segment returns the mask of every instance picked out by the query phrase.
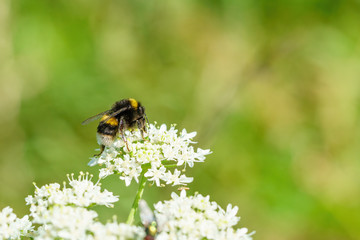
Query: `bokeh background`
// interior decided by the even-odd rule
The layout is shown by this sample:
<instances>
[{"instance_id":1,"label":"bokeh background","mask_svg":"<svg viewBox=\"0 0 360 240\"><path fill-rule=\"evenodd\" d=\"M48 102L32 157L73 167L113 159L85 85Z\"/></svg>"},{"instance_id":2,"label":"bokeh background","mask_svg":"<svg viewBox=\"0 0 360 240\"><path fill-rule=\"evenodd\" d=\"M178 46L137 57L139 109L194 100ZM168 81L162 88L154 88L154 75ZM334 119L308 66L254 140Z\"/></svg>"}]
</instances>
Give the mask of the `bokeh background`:
<instances>
[{"instance_id":1,"label":"bokeh background","mask_svg":"<svg viewBox=\"0 0 360 240\"><path fill-rule=\"evenodd\" d=\"M95 138L96 122L82 127L80 123L86 118L109 108L114 101L132 96L145 104L150 121L169 124L176 123L179 128L198 132L198 146L214 151L205 162L187 170L187 175L194 177L190 192L200 191L224 207L229 203L239 206L240 225L256 231L255 239L279 240L322 239L327 240L360 239L359 123L360 111L360 1L297 0L289 1L213 0L209 1L111 0L84 1L44 0L0 0L0 209L10 204L19 216L29 213L23 198L34 191L32 181L40 185L52 182L64 182L67 173L90 172L97 176L98 167L89 168L87 163L97 147ZM128 189L115 175L103 180L103 187L115 192L120 198L114 209L99 208L100 218L104 220L116 213L120 220L126 220L137 186L134 182ZM146 187L144 197L151 203L170 198L170 192L177 188L159 188Z\"/></svg>"}]
</instances>

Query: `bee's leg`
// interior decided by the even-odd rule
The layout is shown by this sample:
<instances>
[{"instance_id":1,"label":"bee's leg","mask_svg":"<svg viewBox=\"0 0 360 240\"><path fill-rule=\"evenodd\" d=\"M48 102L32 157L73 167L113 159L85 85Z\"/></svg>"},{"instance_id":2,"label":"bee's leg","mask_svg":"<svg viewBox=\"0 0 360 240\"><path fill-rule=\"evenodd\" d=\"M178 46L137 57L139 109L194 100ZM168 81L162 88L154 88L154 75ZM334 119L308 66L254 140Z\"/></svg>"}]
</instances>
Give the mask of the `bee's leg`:
<instances>
[{"instance_id":1,"label":"bee's leg","mask_svg":"<svg viewBox=\"0 0 360 240\"><path fill-rule=\"evenodd\" d=\"M143 118L141 119L136 120L137 124L138 127L141 133L142 139L145 140L146 140L144 136L144 131L146 134L146 125L143 120L144 120Z\"/></svg>"},{"instance_id":2,"label":"bee's leg","mask_svg":"<svg viewBox=\"0 0 360 240\"><path fill-rule=\"evenodd\" d=\"M105 146L104 145L100 145L101 149L100 148L100 153L96 154L94 154L94 157L97 157L101 155L105 148Z\"/></svg>"},{"instance_id":3,"label":"bee's leg","mask_svg":"<svg viewBox=\"0 0 360 240\"><path fill-rule=\"evenodd\" d=\"M122 138L125 143L127 149L130 153L130 150L128 144L128 143L124 134L124 121L122 117L120 120L120 125L119 130Z\"/></svg>"}]
</instances>

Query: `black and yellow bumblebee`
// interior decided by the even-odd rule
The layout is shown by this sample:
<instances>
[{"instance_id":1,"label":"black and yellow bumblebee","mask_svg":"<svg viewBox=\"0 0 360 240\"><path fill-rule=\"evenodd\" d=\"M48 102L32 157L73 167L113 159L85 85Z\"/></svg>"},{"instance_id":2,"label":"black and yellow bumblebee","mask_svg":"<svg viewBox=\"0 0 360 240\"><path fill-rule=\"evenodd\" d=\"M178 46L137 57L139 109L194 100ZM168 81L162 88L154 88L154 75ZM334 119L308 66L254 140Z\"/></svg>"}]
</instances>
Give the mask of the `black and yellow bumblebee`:
<instances>
[{"instance_id":1,"label":"black and yellow bumblebee","mask_svg":"<svg viewBox=\"0 0 360 240\"><path fill-rule=\"evenodd\" d=\"M104 150L106 146L110 146L114 141L117 135L120 134L122 138L126 145L128 151L130 151L128 144L124 135L124 131L136 127L140 129L142 136L144 140L144 133L146 133L146 121L147 119L144 106L142 106L140 102L132 98L123 99L114 103L110 109L89 118L82 122L83 125L88 123L94 120L101 118L99 124L97 128L97 141L101 148L100 153L94 156L99 156Z\"/></svg>"},{"instance_id":2,"label":"black and yellow bumblebee","mask_svg":"<svg viewBox=\"0 0 360 240\"><path fill-rule=\"evenodd\" d=\"M145 228L145 231L146 235L144 239L145 240L154 240L156 235L158 231L158 224L156 220L155 216L153 212L148 205L145 200L141 199L139 202L140 218L142 223Z\"/></svg>"}]
</instances>

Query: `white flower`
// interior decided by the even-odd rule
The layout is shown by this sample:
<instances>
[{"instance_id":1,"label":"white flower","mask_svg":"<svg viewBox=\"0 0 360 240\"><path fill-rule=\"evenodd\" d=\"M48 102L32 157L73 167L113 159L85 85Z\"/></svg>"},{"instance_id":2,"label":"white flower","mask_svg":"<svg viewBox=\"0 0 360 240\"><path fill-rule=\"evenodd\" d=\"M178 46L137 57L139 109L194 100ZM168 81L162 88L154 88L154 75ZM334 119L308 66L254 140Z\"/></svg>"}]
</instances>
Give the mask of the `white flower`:
<instances>
[{"instance_id":1,"label":"white flower","mask_svg":"<svg viewBox=\"0 0 360 240\"><path fill-rule=\"evenodd\" d=\"M124 142L120 137L110 147L106 147L100 157L94 157L89 163L90 166L99 165L103 167L100 170L99 177L104 178L112 174L116 173L120 174L120 179L125 181L126 186L130 185L134 178L137 183L143 171L145 177L152 181L158 186L162 186L163 184L182 185L192 182L193 179L186 176L176 169L173 171L167 170L171 167L182 167L184 170L186 166L193 167L195 162L204 162L205 156L211 153L210 150L204 150L199 148L195 151L194 147L189 144L196 143L191 140L196 136L196 132L187 133L184 128L179 135L174 125L169 128L164 124L159 127L151 123L148 127L146 140L143 139L139 130L127 131L124 133L130 149L129 153Z\"/></svg>"},{"instance_id":2,"label":"white flower","mask_svg":"<svg viewBox=\"0 0 360 240\"><path fill-rule=\"evenodd\" d=\"M91 176L87 173L85 174L81 172L78 178L74 180L74 175L68 176L69 183L70 187L68 188L65 183L62 190L60 184L56 183L45 185L39 188L35 185L36 188L34 196L29 196L25 199L28 206L29 205L33 205L39 207L43 207L47 208L53 205L73 205L85 207L88 207L94 204L99 205L104 205L108 207L112 207L114 202L118 201L118 196L114 196L113 193L106 190L101 191L100 185L98 182L94 184L91 180Z\"/></svg>"},{"instance_id":3,"label":"white flower","mask_svg":"<svg viewBox=\"0 0 360 240\"><path fill-rule=\"evenodd\" d=\"M85 239L88 234L89 230L94 223L94 219L97 217L97 213L91 210L87 210L86 208L69 206L54 206L39 213L37 218L34 218L33 222L41 225L34 233L36 239L54 239L58 238L63 239Z\"/></svg>"},{"instance_id":4,"label":"white flower","mask_svg":"<svg viewBox=\"0 0 360 240\"><path fill-rule=\"evenodd\" d=\"M146 236L143 228L129 225L122 223L117 223L115 218L113 222L109 222L105 224L96 221L97 213L82 207L64 206L54 206L54 207L46 211L41 221L35 223L42 224L34 233L35 240L50 239L86 240L100 240L104 239L115 240L119 239L128 240L128 239L141 240Z\"/></svg>"},{"instance_id":5,"label":"white flower","mask_svg":"<svg viewBox=\"0 0 360 240\"><path fill-rule=\"evenodd\" d=\"M160 179L163 179L166 171L166 168L163 166L162 165L159 169L155 167L151 168L146 172L144 176L148 178L149 180L150 181L154 181L158 187L159 185L160 187Z\"/></svg>"},{"instance_id":6,"label":"white flower","mask_svg":"<svg viewBox=\"0 0 360 240\"><path fill-rule=\"evenodd\" d=\"M32 228L33 228L28 216L26 215L22 218L17 218L17 216L13 213L13 209L9 207L5 207L0 213L0 239L19 239L21 235L22 236L26 236L28 232L32 230Z\"/></svg>"},{"instance_id":7,"label":"white flower","mask_svg":"<svg viewBox=\"0 0 360 240\"><path fill-rule=\"evenodd\" d=\"M166 184L172 184L173 186L176 185L180 185L184 183L189 183L193 181L193 178L191 177L186 177L185 175L181 175L181 170L180 172L177 168L176 170L175 168L174 173L169 172L171 171L166 172L164 177L163 178L164 181L166 181Z\"/></svg>"},{"instance_id":8,"label":"white flower","mask_svg":"<svg viewBox=\"0 0 360 240\"><path fill-rule=\"evenodd\" d=\"M118 201L118 196L114 196L112 192L105 190L102 191L98 182L94 184L91 180L92 177L81 172L78 178L74 178L73 174L68 177L70 187L67 187L65 183L62 188L57 182L39 187L36 186L34 196L29 196L25 199L27 205L30 205L30 214L33 223L40 224L33 234L36 239L53 239L57 238L68 239L84 239L98 214L85 208L94 205L104 205L108 207L112 207L114 202Z\"/></svg>"},{"instance_id":9,"label":"white flower","mask_svg":"<svg viewBox=\"0 0 360 240\"><path fill-rule=\"evenodd\" d=\"M179 195L172 193L172 198L170 201L158 202L155 206L155 214L158 221L159 228L161 230L157 237L158 240L167 239L204 239L225 240L229 239L240 240L252 240L251 236L253 233L248 234L246 228L234 229L233 226L237 224L240 218L236 216L239 207L233 207L230 203L225 211L215 202L210 202L209 196L204 197L200 194L195 194L195 196L186 197L186 192L183 190ZM161 224L159 219L161 219Z\"/></svg>"},{"instance_id":10,"label":"white flower","mask_svg":"<svg viewBox=\"0 0 360 240\"><path fill-rule=\"evenodd\" d=\"M90 230L93 234L93 238L90 239L99 240L104 240L102 239L111 240L119 240L117 239L126 240L143 240L145 236L145 232L143 228L130 225L123 223L117 223L116 219L113 220L115 221L104 224L98 222L93 224L90 229Z\"/></svg>"},{"instance_id":11,"label":"white flower","mask_svg":"<svg viewBox=\"0 0 360 240\"><path fill-rule=\"evenodd\" d=\"M34 196L27 196L26 201L27 205L31 205L30 208L32 222L38 226L32 233L31 237L37 240L50 240L55 239L78 240L123 239L132 239L141 240L146 236L143 227L136 227L121 223L119 224L116 220L103 224L97 221L98 214L94 211L87 208L93 205L104 205L108 207L112 207L114 202L118 201L118 197L113 195L113 193L106 190L101 190L99 182L93 183L89 174L80 173L79 178L74 178L73 174L68 177L70 188L65 185L61 188L60 184L54 183L40 187L36 187Z\"/></svg>"}]
</instances>

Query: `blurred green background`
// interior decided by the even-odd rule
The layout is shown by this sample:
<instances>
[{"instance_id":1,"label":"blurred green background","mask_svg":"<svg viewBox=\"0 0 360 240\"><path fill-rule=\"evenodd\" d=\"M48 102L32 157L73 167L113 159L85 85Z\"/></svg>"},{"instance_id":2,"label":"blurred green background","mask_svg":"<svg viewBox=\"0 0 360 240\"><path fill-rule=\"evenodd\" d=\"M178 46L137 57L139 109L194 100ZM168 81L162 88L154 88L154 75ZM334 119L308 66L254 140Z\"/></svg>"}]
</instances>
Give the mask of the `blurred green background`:
<instances>
[{"instance_id":1,"label":"blurred green background","mask_svg":"<svg viewBox=\"0 0 360 240\"><path fill-rule=\"evenodd\" d=\"M177 123L178 128L198 132L196 139L199 147L212 150L205 163L198 164L192 169L187 168L187 175L194 177L190 192L198 191L207 195L224 207L229 203L239 206L240 225L256 231L255 239L277 240L324 239L360 239L360 162L359 133L360 101L360 1L295 0L261 1L241 0L206 1L112 0L93 1L23 0L0 0L0 209L10 204L19 216L29 213L23 198L34 191L32 181L40 185L65 181L67 173L87 171L97 176L98 167L89 168L87 163L97 147L95 138L96 122L82 127L80 123L86 118L107 109L118 99L133 97L145 104L150 121L169 124ZM98 208L102 221L116 213L121 221L126 220L137 186L134 182L128 189L115 175L103 180L103 186L121 196L114 209ZM144 197L151 203L170 198L170 192L177 188L147 187Z\"/></svg>"}]
</instances>

